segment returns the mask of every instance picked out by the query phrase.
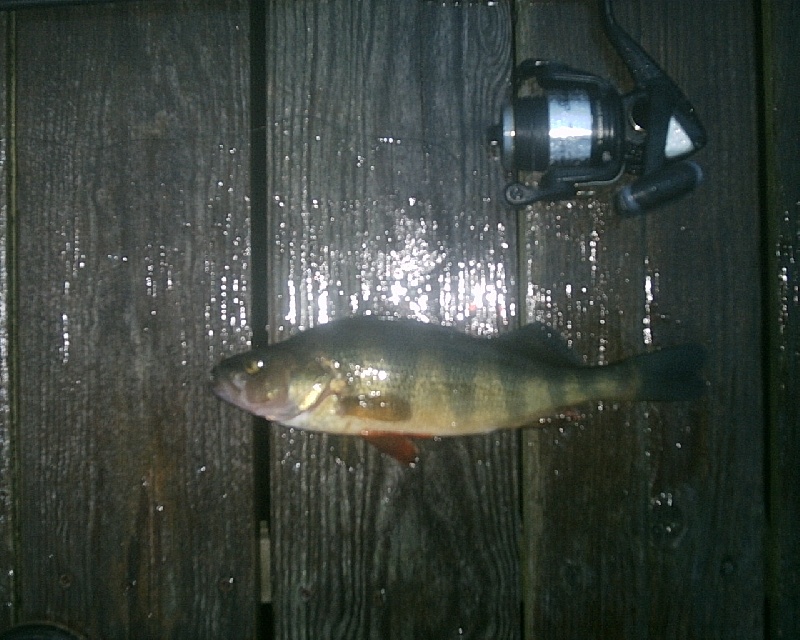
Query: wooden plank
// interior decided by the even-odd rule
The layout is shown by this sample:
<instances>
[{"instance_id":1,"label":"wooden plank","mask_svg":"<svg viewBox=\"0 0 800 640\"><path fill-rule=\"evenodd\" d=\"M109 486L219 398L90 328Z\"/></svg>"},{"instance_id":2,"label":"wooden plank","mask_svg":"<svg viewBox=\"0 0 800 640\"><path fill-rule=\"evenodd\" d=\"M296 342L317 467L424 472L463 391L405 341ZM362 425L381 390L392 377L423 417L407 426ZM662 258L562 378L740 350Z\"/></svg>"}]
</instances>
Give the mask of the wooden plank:
<instances>
[{"instance_id":1,"label":"wooden plank","mask_svg":"<svg viewBox=\"0 0 800 640\"><path fill-rule=\"evenodd\" d=\"M9 232L9 217L12 206L10 188L12 143L10 122L13 77L9 55L13 49L13 19L5 13L0 13L0 31L4 36L4 46L0 46L0 630L6 629L10 625L15 612L14 583L13 579L15 567L13 525L13 499L14 495L11 408L11 388L9 372L9 304L10 300L9 255L11 250Z\"/></svg>"},{"instance_id":2,"label":"wooden plank","mask_svg":"<svg viewBox=\"0 0 800 640\"><path fill-rule=\"evenodd\" d=\"M636 469L642 441L640 408L604 406L587 410L578 420L554 420L540 432L529 430L524 450L523 497L525 532L522 546L525 588L524 618L526 638L613 637L646 637L646 610L639 607L638 595L647 584L641 561L646 549L636 539L645 519L649 496ZM559 329L586 362L607 362L619 358L641 342L645 266L639 252L643 234L613 223L606 198L534 206L525 217L525 252L526 313L529 320L542 321ZM603 49L595 13L587 9L588 3L540 3L519 17L517 58L536 57L555 60L608 77L615 68L596 52Z\"/></svg>"},{"instance_id":3,"label":"wooden plank","mask_svg":"<svg viewBox=\"0 0 800 640\"><path fill-rule=\"evenodd\" d=\"M64 623L92 637L252 637L255 623L255 526L252 515L251 431L247 417L217 401L207 389L208 371L219 358L248 344L248 139L248 15L245 1L205 0L201 2L155 2L23 12L18 14L18 146L20 407L19 580L22 602L21 619L44 619Z\"/></svg>"},{"instance_id":4,"label":"wooden plank","mask_svg":"<svg viewBox=\"0 0 800 640\"><path fill-rule=\"evenodd\" d=\"M270 2L267 11L267 151L269 323L271 340L280 340L300 329L354 313L394 314L450 324L474 333L493 333L511 323L516 306L514 217L496 200L501 188L500 167L487 155L487 128L497 115L510 66L510 15L507 3L376 2L341 0L330 2ZM272 520L276 638L519 638L517 459L516 434L423 442L418 467L406 468L357 441L274 427L272 438Z\"/></svg>"},{"instance_id":5,"label":"wooden plank","mask_svg":"<svg viewBox=\"0 0 800 640\"><path fill-rule=\"evenodd\" d=\"M527 213L527 315L554 323L590 362L607 361L673 344L698 340L710 349L708 398L691 404L591 407L579 420L553 422L540 432L531 431L525 447L525 535L524 539L525 623L527 638L656 638L761 637L763 633L763 537L762 424L759 323L759 239L754 51L752 6L749 2L711 3L623 0L614 2L619 22L658 60L692 100L708 128L710 143L698 158L710 177L696 193L644 218L622 221L610 208L604 193L588 200L535 206ZM518 3L517 58L549 58L614 79L624 88L632 86L602 31L594 3Z\"/></svg>"},{"instance_id":6,"label":"wooden plank","mask_svg":"<svg viewBox=\"0 0 800 640\"><path fill-rule=\"evenodd\" d=\"M798 355L800 351L800 281L797 271L800 246L800 161L796 155L800 140L799 73L795 62L796 36L800 21L800 8L795 2L776 0L762 4L763 15L764 71L766 103L765 113L767 200L766 220L767 280L767 316L769 360L768 383L770 415L769 452L770 523L769 632L773 638L800 637L800 540L797 533L800 528L800 472L797 461L800 451L800 414L797 406L800 395L800 376L798 372Z\"/></svg>"}]
</instances>

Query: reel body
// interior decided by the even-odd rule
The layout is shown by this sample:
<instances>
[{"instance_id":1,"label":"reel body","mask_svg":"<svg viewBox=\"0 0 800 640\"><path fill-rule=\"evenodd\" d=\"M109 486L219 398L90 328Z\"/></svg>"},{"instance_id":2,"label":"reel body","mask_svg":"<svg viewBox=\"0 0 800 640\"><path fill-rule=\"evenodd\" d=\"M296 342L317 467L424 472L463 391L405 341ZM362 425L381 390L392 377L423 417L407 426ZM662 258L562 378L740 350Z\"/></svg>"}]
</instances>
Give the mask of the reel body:
<instances>
[{"instance_id":1,"label":"reel body","mask_svg":"<svg viewBox=\"0 0 800 640\"><path fill-rule=\"evenodd\" d=\"M600 0L604 26L611 42L626 64L637 85L631 93L622 96L606 79L555 62L530 59L523 62L515 69L512 98L503 108L500 122L491 132L492 143L499 147L503 165L507 171L540 172L538 184L512 182L505 187L505 198L511 206L523 206L542 200L555 201L574 197L579 190L595 185L613 183L626 172L639 178L618 191L616 199L617 208L626 215L646 211L694 189L703 177L699 165L686 159L706 144L706 133L692 106L674 83L643 50L614 20L610 0ZM521 94L530 83L535 83L538 93Z\"/></svg>"}]
</instances>

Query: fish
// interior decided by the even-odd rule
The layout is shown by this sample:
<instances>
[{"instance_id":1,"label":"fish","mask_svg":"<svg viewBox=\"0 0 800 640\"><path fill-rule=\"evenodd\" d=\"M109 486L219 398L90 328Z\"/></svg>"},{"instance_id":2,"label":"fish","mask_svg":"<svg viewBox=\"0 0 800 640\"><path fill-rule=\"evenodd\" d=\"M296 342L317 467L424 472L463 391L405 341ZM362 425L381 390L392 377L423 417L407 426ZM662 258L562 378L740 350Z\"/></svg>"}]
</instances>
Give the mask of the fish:
<instances>
[{"instance_id":1,"label":"fish","mask_svg":"<svg viewBox=\"0 0 800 640\"><path fill-rule=\"evenodd\" d=\"M492 337L473 336L448 326L414 320L362 315L335 320L300 332L283 341L224 359L211 372L211 388L220 398L251 413L281 425L320 432L364 437L380 450L409 465L419 460L414 439L482 434L498 430L525 427L591 401L688 401L701 395L707 386L700 373L707 354L700 344L686 344L641 354L607 365L583 365L559 334L542 323L533 323Z\"/></svg>"}]
</instances>

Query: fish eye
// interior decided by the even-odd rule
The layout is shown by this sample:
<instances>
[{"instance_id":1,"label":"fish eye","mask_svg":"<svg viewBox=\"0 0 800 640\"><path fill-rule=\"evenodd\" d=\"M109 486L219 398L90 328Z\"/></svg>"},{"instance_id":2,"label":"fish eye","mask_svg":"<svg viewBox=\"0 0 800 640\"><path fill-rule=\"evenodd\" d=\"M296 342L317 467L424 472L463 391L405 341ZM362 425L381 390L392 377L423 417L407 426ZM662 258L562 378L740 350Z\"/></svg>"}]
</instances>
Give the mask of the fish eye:
<instances>
[{"instance_id":1,"label":"fish eye","mask_svg":"<svg viewBox=\"0 0 800 640\"><path fill-rule=\"evenodd\" d=\"M261 358L256 360L251 360L246 363L244 368L245 372L249 375L254 375L258 373L264 368L264 362Z\"/></svg>"}]
</instances>

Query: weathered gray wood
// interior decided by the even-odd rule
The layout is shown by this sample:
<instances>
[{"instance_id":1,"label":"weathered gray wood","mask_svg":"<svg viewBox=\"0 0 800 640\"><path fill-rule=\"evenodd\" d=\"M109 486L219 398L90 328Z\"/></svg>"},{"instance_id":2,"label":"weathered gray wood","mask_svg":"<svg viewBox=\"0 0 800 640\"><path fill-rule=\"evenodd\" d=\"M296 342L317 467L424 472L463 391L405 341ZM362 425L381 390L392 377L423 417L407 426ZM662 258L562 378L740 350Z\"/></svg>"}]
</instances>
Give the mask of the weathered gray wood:
<instances>
[{"instance_id":1,"label":"weathered gray wood","mask_svg":"<svg viewBox=\"0 0 800 640\"><path fill-rule=\"evenodd\" d=\"M22 603L21 617L63 622L94 637L251 637L255 622L255 526L253 522L250 420L210 395L206 381L211 365L248 342L249 257L248 252L248 15L245 1L164 2L21 12L17 15L19 288L18 331L20 362L18 533L20 541L17 575Z\"/></svg>"},{"instance_id":2,"label":"weathered gray wood","mask_svg":"<svg viewBox=\"0 0 800 640\"><path fill-rule=\"evenodd\" d=\"M498 112L510 64L510 19L508 6L425 2L341 2L271 2L267 11L268 140L269 310L271 339L280 340L301 328L353 313L391 313L451 324L474 333L492 333L512 322L515 305L515 219L497 199L501 185L500 167L487 155L487 129ZM280 638L519 638L517 455L516 434L421 443L422 459L417 468L406 468L357 441L272 427L272 519L276 636Z\"/></svg>"},{"instance_id":3,"label":"weathered gray wood","mask_svg":"<svg viewBox=\"0 0 800 640\"><path fill-rule=\"evenodd\" d=\"M0 630L9 622L13 568L22 598L21 618L50 617L102 637L247 637L253 635L254 563L248 419L207 396L203 379L212 362L247 343L249 276L246 208L246 19L240 3L166 3L21 14L19 219L21 237L20 384L20 565L13 565L8 405L0 412ZM529 637L761 637L763 597L760 377L753 18L749 4L617 0L619 18L685 88L709 127L711 145L700 157L710 178L696 194L642 220L619 221L601 196L587 202L537 207L521 219L525 318L548 320L562 329L589 361L606 360L685 340L701 340L711 350L709 398L689 406L604 406L526 433L523 543L526 629ZM484 156L483 131L495 116L509 68L508 8L437 3L271 3L269 11L269 308L272 339L352 311L398 312L485 333L504 328L518 313L515 218L499 202L500 170ZM271 428L277 637L484 637L519 637L515 452L514 436L422 443L423 463L408 471L360 443ZM770 264L772 341L772 632L796 636L796 374L796 121L791 45L797 10L776 1L765 27L774 38L772 193ZM550 57L626 82L587 2L519 3L518 57ZM8 125L3 106L0 128L0 224L6 229ZM0 317L0 391L8 393L6 324ZM0 282L0 308L8 309L8 281ZM2 73L0 105L9 97Z\"/></svg>"},{"instance_id":4,"label":"weathered gray wood","mask_svg":"<svg viewBox=\"0 0 800 640\"><path fill-rule=\"evenodd\" d=\"M800 414L797 407L800 394L800 378L797 367L800 360L800 278L797 271L800 248L800 162L796 151L800 146L800 76L796 62L796 41L800 20L800 6L787 0L776 0L763 3L764 78L765 82L767 209L765 213L767 236L765 245L768 263L767 318L770 363L768 388L771 425L769 457L770 519L771 524L769 593L770 603L769 631L774 638L800 637L800 537L800 468L797 463L800 453Z\"/></svg>"},{"instance_id":5,"label":"weathered gray wood","mask_svg":"<svg viewBox=\"0 0 800 640\"><path fill-rule=\"evenodd\" d=\"M524 616L527 638L618 637L646 637L646 610L639 607L639 594L647 585L642 565L644 546L636 540L644 525L649 494L635 462L642 448L641 407L602 407L588 407L579 419L553 421L541 431L527 431L522 487L525 533L522 548L526 584ZM576 351L590 362L607 362L637 351L642 339L645 265L640 254L643 235L637 223L624 227L612 220L607 198L535 206L526 216L526 314L529 320L543 321L560 329ZM595 14L583 3L544 3L520 15L517 59L533 56L556 60L606 77L613 71L597 53L603 50Z\"/></svg>"},{"instance_id":6,"label":"weathered gray wood","mask_svg":"<svg viewBox=\"0 0 800 640\"><path fill-rule=\"evenodd\" d=\"M8 15L0 13L0 31L3 35L4 46L0 46L0 630L10 626L14 612L13 577L14 573L13 499L14 495L13 480L12 428L10 417L9 349L8 314L10 298L9 273L9 217L11 208L9 184L12 145L10 138L11 130L9 117L11 94L11 68L9 54L13 40L13 23Z\"/></svg>"},{"instance_id":7,"label":"weathered gray wood","mask_svg":"<svg viewBox=\"0 0 800 640\"><path fill-rule=\"evenodd\" d=\"M657 347L697 340L710 349L708 397L693 404L590 407L579 419L555 421L540 432L528 433L523 479L524 515L525 622L527 638L758 638L763 634L763 565L762 428L759 322L759 234L753 16L749 2L708 3L623 0L614 2L619 20L669 72L695 104L710 133L709 147L699 157L709 177L695 194L641 219L620 220L609 207L604 193L586 201L536 206L527 213L527 316L556 324L590 362L608 361ZM601 29L594 3L547 2L518 4L517 58L550 58L612 78L625 88L631 85Z\"/></svg>"}]
</instances>

